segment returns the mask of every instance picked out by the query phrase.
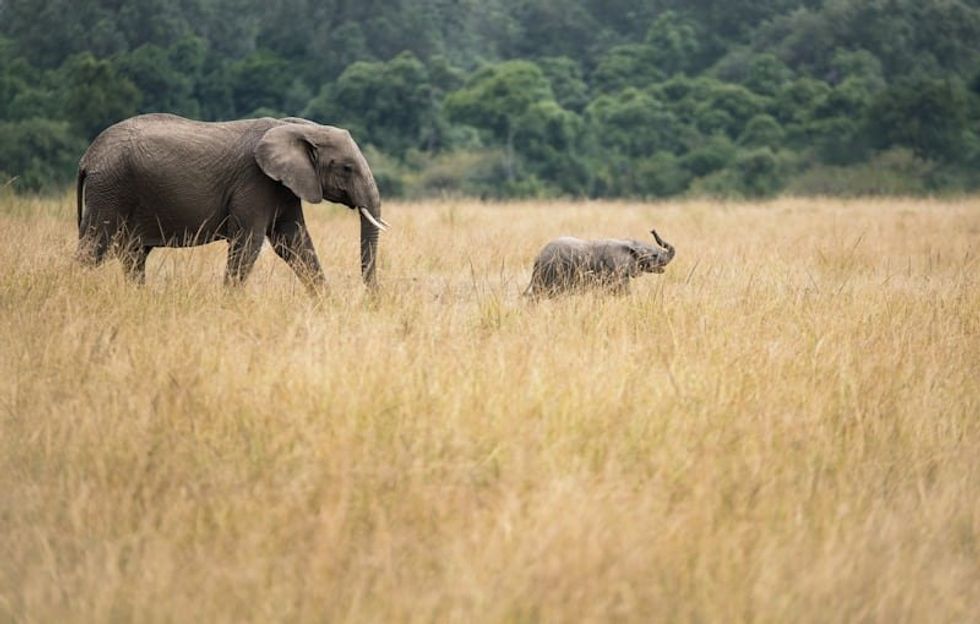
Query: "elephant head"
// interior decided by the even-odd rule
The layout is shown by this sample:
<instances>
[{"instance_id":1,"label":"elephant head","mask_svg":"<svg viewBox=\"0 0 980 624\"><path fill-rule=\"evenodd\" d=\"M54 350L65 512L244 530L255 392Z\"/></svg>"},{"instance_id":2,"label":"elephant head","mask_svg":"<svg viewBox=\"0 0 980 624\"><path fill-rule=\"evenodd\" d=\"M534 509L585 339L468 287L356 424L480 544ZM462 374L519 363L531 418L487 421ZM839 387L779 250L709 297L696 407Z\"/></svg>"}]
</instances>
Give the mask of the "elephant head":
<instances>
[{"instance_id":1,"label":"elephant head","mask_svg":"<svg viewBox=\"0 0 980 624\"><path fill-rule=\"evenodd\" d=\"M368 163L348 131L299 119L285 119L287 123L273 127L265 132L255 150L255 159L262 171L272 179L279 181L304 201L315 204L325 200L342 204L359 211L361 223L361 269L364 282L369 286L375 286L375 269L379 231L385 230L388 224L382 219L380 194Z\"/></svg>"},{"instance_id":2,"label":"elephant head","mask_svg":"<svg viewBox=\"0 0 980 624\"><path fill-rule=\"evenodd\" d=\"M642 272L663 273L665 266L671 262L675 254L675 250L673 246L660 238L655 230L650 230L658 246L632 241L629 250L636 263L637 273Z\"/></svg>"}]
</instances>

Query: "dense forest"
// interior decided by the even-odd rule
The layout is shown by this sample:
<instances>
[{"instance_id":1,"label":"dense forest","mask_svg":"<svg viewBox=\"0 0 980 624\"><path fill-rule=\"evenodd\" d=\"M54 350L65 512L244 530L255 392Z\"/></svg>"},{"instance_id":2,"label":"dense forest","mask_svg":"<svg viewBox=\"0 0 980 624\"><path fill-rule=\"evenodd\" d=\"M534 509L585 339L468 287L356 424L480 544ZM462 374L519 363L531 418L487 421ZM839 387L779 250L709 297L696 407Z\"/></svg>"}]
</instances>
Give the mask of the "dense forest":
<instances>
[{"instance_id":1,"label":"dense forest","mask_svg":"<svg viewBox=\"0 0 980 624\"><path fill-rule=\"evenodd\" d=\"M837 194L961 192L980 187L980 0L186 0L0 0L0 185L20 191L63 191L88 141L113 122L141 112L164 111L204 120L296 115L350 129L365 151L386 196L423 196L458 193L485 196L665 197L686 194L759 197L785 192Z\"/></svg>"}]
</instances>

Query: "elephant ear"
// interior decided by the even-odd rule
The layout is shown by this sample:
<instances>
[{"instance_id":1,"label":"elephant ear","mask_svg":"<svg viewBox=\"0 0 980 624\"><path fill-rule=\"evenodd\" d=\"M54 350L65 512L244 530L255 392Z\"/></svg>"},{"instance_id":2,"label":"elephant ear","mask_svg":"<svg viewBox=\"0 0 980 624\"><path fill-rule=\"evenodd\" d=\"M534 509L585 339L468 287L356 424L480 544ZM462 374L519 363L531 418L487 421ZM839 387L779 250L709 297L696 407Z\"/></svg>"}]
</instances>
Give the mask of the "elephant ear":
<instances>
[{"instance_id":1,"label":"elephant ear","mask_svg":"<svg viewBox=\"0 0 980 624\"><path fill-rule=\"evenodd\" d=\"M651 255L651 250L649 246L635 240L630 240L626 241L625 248L634 261L635 261L639 267L644 261L649 259Z\"/></svg>"},{"instance_id":2,"label":"elephant ear","mask_svg":"<svg viewBox=\"0 0 980 624\"><path fill-rule=\"evenodd\" d=\"M624 242L624 247L631 256L638 260L644 256L647 250L640 242L633 240L629 240Z\"/></svg>"},{"instance_id":3,"label":"elephant ear","mask_svg":"<svg viewBox=\"0 0 980 624\"><path fill-rule=\"evenodd\" d=\"M262 171L273 180L280 181L304 201L311 203L320 203L323 198L323 191L314 164L313 155L317 148L307 135L304 125L291 123L272 128L265 133L255 150L255 158Z\"/></svg>"}]
</instances>

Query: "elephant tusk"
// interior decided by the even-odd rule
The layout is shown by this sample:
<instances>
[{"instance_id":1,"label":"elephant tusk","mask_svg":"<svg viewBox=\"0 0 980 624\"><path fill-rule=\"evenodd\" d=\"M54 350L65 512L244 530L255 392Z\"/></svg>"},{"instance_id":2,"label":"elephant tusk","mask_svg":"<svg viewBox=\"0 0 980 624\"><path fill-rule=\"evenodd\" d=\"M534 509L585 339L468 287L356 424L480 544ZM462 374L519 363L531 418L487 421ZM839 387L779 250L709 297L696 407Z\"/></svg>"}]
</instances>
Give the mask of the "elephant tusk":
<instances>
[{"instance_id":1,"label":"elephant tusk","mask_svg":"<svg viewBox=\"0 0 980 624\"><path fill-rule=\"evenodd\" d=\"M384 220L383 218L379 217L379 220L381 224L387 228L389 228L391 227L389 223Z\"/></svg>"},{"instance_id":2,"label":"elephant tusk","mask_svg":"<svg viewBox=\"0 0 980 624\"><path fill-rule=\"evenodd\" d=\"M365 207L362 206L358 208L362 216L381 231L387 231L388 226L382 222L380 222L373 216L370 213Z\"/></svg>"}]
</instances>

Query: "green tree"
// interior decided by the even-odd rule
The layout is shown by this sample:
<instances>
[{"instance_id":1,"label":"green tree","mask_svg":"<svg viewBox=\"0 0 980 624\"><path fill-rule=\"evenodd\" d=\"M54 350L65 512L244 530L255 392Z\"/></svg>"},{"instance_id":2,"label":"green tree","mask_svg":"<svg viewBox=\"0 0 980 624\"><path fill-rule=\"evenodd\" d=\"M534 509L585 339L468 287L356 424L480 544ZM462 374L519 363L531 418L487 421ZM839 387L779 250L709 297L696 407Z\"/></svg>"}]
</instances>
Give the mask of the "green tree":
<instances>
[{"instance_id":1,"label":"green tree","mask_svg":"<svg viewBox=\"0 0 980 624\"><path fill-rule=\"evenodd\" d=\"M601 56L591 78L594 88L601 93L610 93L630 87L644 87L662 81L665 75L657 66L655 50L651 46L644 44L624 44L613 47Z\"/></svg>"},{"instance_id":2,"label":"green tree","mask_svg":"<svg viewBox=\"0 0 980 624\"><path fill-rule=\"evenodd\" d=\"M694 112L698 129L707 134L723 132L732 138L739 136L748 120L764 111L768 102L760 96L739 85L727 84L717 84L708 91L704 100L694 108Z\"/></svg>"},{"instance_id":3,"label":"green tree","mask_svg":"<svg viewBox=\"0 0 980 624\"><path fill-rule=\"evenodd\" d=\"M30 65L24 57L15 57L12 42L0 36L0 120L18 120L36 117L43 118L57 118L62 116L62 107L59 98L60 74L54 71L38 69Z\"/></svg>"},{"instance_id":4,"label":"green tree","mask_svg":"<svg viewBox=\"0 0 980 624\"><path fill-rule=\"evenodd\" d=\"M585 83L580 65L572 59L567 57L547 57L538 60L537 63L547 78L554 94L555 99L562 108L581 113L589 102L588 85Z\"/></svg>"},{"instance_id":5,"label":"green tree","mask_svg":"<svg viewBox=\"0 0 980 624\"><path fill-rule=\"evenodd\" d=\"M193 35L189 35L175 42L168 50L168 61L172 68L193 84L200 80L207 59L208 45L205 39Z\"/></svg>"},{"instance_id":6,"label":"green tree","mask_svg":"<svg viewBox=\"0 0 980 624\"><path fill-rule=\"evenodd\" d=\"M195 86L195 95L200 104L202 118L208 120L224 120L236 118L236 109L233 92L235 79L230 65L216 57L209 57L201 71L202 77Z\"/></svg>"},{"instance_id":7,"label":"green tree","mask_svg":"<svg viewBox=\"0 0 980 624\"><path fill-rule=\"evenodd\" d=\"M773 96L787 83L793 78L793 71L775 55L769 52L757 53L746 47L737 47L732 50L712 68L711 74L717 78L725 82L741 84L755 93L764 96Z\"/></svg>"},{"instance_id":8,"label":"green tree","mask_svg":"<svg viewBox=\"0 0 980 624\"><path fill-rule=\"evenodd\" d=\"M493 140L506 146L508 157L507 167L509 180L515 180L515 153L514 144L520 118L534 105L540 102L555 100L550 85L544 74L536 64L526 61L510 61L487 66L475 72L461 89L449 95L446 101L446 111L451 120L471 125L487 132Z\"/></svg>"},{"instance_id":9,"label":"green tree","mask_svg":"<svg viewBox=\"0 0 980 624\"><path fill-rule=\"evenodd\" d=\"M307 107L305 114L319 121L349 128L357 138L395 155L402 156L408 149L425 146L434 130L437 106L426 68L412 53L405 52L386 62L358 62L349 66L334 84L325 85L318 96Z\"/></svg>"},{"instance_id":10,"label":"green tree","mask_svg":"<svg viewBox=\"0 0 980 624\"><path fill-rule=\"evenodd\" d=\"M838 49L834 53L830 63L829 75L832 82L836 84L841 83L849 79L854 80L864 85L869 92L877 92L883 89L886 83L881 62L875 55L864 49L853 50L843 49Z\"/></svg>"},{"instance_id":11,"label":"green tree","mask_svg":"<svg viewBox=\"0 0 980 624\"><path fill-rule=\"evenodd\" d=\"M741 153L737 157L733 166L739 182L739 190L748 197L765 197L774 195L781 189L785 181L779 160L773 151L767 147L757 149Z\"/></svg>"},{"instance_id":12,"label":"green tree","mask_svg":"<svg viewBox=\"0 0 980 624\"><path fill-rule=\"evenodd\" d=\"M676 75L660 83L651 86L646 90L656 97L670 104L678 113L690 109L693 105L707 97L711 92L723 83L714 78L707 76L690 77L683 75ZM690 114L687 119L694 118Z\"/></svg>"},{"instance_id":13,"label":"green tree","mask_svg":"<svg viewBox=\"0 0 980 624\"><path fill-rule=\"evenodd\" d=\"M0 122L0 182L16 177L15 188L30 191L54 190L64 188L74 176L78 160L85 147L85 143L73 133L67 122L35 118L13 122Z\"/></svg>"},{"instance_id":14,"label":"green tree","mask_svg":"<svg viewBox=\"0 0 980 624\"><path fill-rule=\"evenodd\" d=\"M631 158L649 157L658 152L683 152L686 139L690 136L690 129L662 102L646 92L630 88L613 95L604 95L595 99L585 111L590 131L594 134L597 147L604 152L612 151Z\"/></svg>"},{"instance_id":15,"label":"green tree","mask_svg":"<svg viewBox=\"0 0 980 624\"><path fill-rule=\"evenodd\" d=\"M832 89L827 83L811 78L799 78L784 85L774 97L769 110L785 130L785 145L801 150L812 144L814 128L813 124L818 110L822 108Z\"/></svg>"},{"instance_id":16,"label":"green tree","mask_svg":"<svg viewBox=\"0 0 980 624\"><path fill-rule=\"evenodd\" d=\"M869 117L869 129L877 146L884 147L893 145L908 147L919 157L940 161L957 161L961 156L961 150L967 137L969 106L969 96L962 82L954 79L937 79L925 77L903 80L880 93L871 106Z\"/></svg>"},{"instance_id":17,"label":"green tree","mask_svg":"<svg viewBox=\"0 0 980 624\"><path fill-rule=\"evenodd\" d=\"M852 77L832 88L814 111L811 121L807 124L805 132L823 162L840 165L852 164L865 159L868 153L867 139L864 124L874 97L867 82L860 78Z\"/></svg>"},{"instance_id":18,"label":"green tree","mask_svg":"<svg viewBox=\"0 0 980 624\"><path fill-rule=\"evenodd\" d=\"M738 140L739 145L750 147L769 147L777 150L784 142L784 131L775 118L767 114L759 114L748 121Z\"/></svg>"},{"instance_id":19,"label":"green tree","mask_svg":"<svg viewBox=\"0 0 980 624\"><path fill-rule=\"evenodd\" d=\"M726 43L744 41L759 24L806 4L805 0L728 0L721 2L714 0L667 0L664 5L686 13L692 20L701 25L711 34L713 46L720 46Z\"/></svg>"},{"instance_id":20,"label":"green tree","mask_svg":"<svg viewBox=\"0 0 980 624\"><path fill-rule=\"evenodd\" d=\"M777 120L784 124L804 124L809 122L820 108L831 93L831 87L825 82L811 78L806 77L784 84L775 95L771 107L773 113Z\"/></svg>"},{"instance_id":21,"label":"green tree","mask_svg":"<svg viewBox=\"0 0 980 624\"><path fill-rule=\"evenodd\" d=\"M14 100L29 89L29 80L36 70L30 66L23 59L14 57L13 44L7 39L0 37L0 119L10 119L14 117Z\"/></svg>"},{"instance_id":22,"label":"green tree","mask_svg":"<svg viewBox=\"0 0 980 624\"><path fill-rule=\"evenodd\" d=\"M597 22L580 0L537 0L533 2L516 2L511 4L523 33L513 41L513 52L518 56L532 57L553 56L570 56L590 47L600 33Z\"/></svg>"},{"instance_id":23,"label":"green tree","mask_svg":"<svg viewBox=\"0 0 980 624\"><path fill-rule=\"evenodd\" d=\"M138 113L141 95L137 87L128 79L120 74L111 61L97 59L87 52L68 59L62 69L63 80L66 91L64 102L64 118L70 121L84 137L92 139L103 129L113 123Z\"/></svg>"},{"instance_id":24,"label":"green tree","mask_svg":"<svg viewBox=\"0 0 980 624\"><path fill-rule=\"evenodd\" d=\"M646 34L645 43L650 49L649 59L664 76L691 71L697 64L700 52L699 36L694 23L672 10L668 10L661 14L653 23Z\"/></svg>"},{"instance_id":25,"label":"green tree","mask_svg":"<svg viewBox=\"0 0 980 624\"><path fill-rule=\"evenodd\" d=\"M675 155L665 152L661 152L650 157L637 161L632 172L630 184L626 194L649 198L657 198L668 197L679 194L686 190L692 178L691 173L682 166L681 162Z\"/></svg>"},{"instance_id":26,"label":"green tree","mask_svg":"<svg viewBox=\"0 0 980 624\"><path fill-rule=\"evenodd\" d=\"M782 173L786 162L855 166L876 157L872 149L897 147L930 160L911 174L922 177L915 188L965 188L980 159L980 4L975 0L682 0L359 0L177 0L0 0L0 121L68 121L72 133L88 138L113 121L140 111L168 111L209 120L261 115L308 114L319 120L346 126L393 164L390 188L441 188L411 181L426 179L426 167L455 171L469 163L480 167L479 184L465 183L452 188L484 191L496 184L508 192L579 192L583 178L590 193L649 195L676 192L690 174L695 189L742 192L734 150L770 149Z\"/></svg>"},{"instance_id":27,"label":"green tree","mask_svg":"<svg viewBox=\"0 0 980 624\"><path fill-rule=\"evenodd\" d=\"M707 175L723 169L732 163L736 154L736 148L730 139L723 135L716 135L707 139L701 144L694 147L684 155L680 161L681 165L694 176L699 177Z\"/></svg>"},{"instance_id":28,"label":"green tree","mask_svg":"<svg viewBox=\"0 0 980 624\"><path fill-rule=\"evenodd\" d=\"M574 112L566 110L553 100L542 100L531 105L525 113L518 118L515 136L515 148L522 157L522 161L529 172L550 183L564 194L583 195L588 191L589 180L581 141L584 125L582 118Z\"/></svg>"},{"instance_id":29,"label":"green tree","mask_svg":"<svg viewBox=\"0 0 980 624\"><path fill-rule=\"evenodd\" d=\"M299 111L283 111L284 97L292 81L289 62L269 50L258 50L231 66L231 91L235 113L239 116L255 116L255 111L262 108L280 113L295 114Z\"/></svg>"},{"instance_id":30,"label":"green tree","mask_svg":"<svg viewBox=\"0 0 980 624\"><path fill-rule=\"evenodd\" d=\"M462 86L466 79L466 75L465 71L454 65L444 55L436 55L428 60L427 67L430 83L435 93L441 96L458 89Z\"/></svg>"},{"instance_id":31,"label":"green tree","mask_svg":"<svg viewBox=\"0 0 980 624\"><path fill-rule=\"evenodd\" d=\"M139 90L141 94L140 112L169 112L191 117L199 116L199 106L193 95L192 77L178 70L173 64L169 52L153 44L147 44L138 48L131 53L120 57L117 62L119 73L130 80Z\"/></svg>"},{"instance_id":32,"label":"green tree","mask_svg":"<svg viewBox=\"0 0 980 624\"><path fill-rule=\"evenodd\" d=\"M754 56L750 63L748 73L743 85L755 93L767 96L774 96L787 84L793 79L793 72L773 54L767 53Z\"/></svg>"}]
</instances>

